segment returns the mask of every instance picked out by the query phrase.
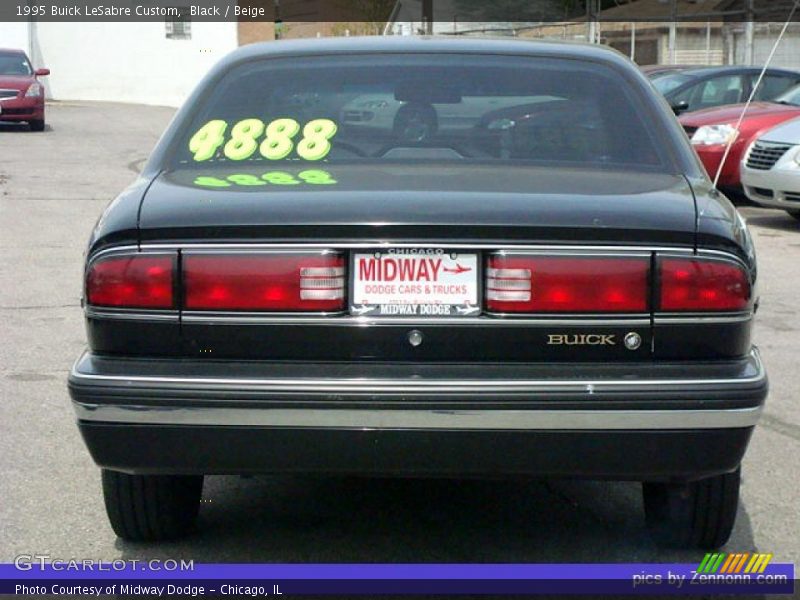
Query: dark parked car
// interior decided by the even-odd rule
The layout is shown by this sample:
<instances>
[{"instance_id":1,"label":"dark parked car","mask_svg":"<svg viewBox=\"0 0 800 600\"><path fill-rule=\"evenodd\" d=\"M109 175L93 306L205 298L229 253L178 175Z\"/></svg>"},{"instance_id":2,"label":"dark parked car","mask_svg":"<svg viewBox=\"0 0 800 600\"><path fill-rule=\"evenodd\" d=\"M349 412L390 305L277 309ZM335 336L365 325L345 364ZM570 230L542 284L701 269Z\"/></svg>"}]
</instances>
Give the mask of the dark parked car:
<instances>
[{"instance_id":1,"label":"dark parked car","mask_svg":"<svg viewBox=\"0 0 800 600\"><path fill-rule=\"evenodd\" d=\"M45 90L43 85L37 78L51 74L48 69L40 69L34 70L27 56L22 50L0 49L0 121L19 122L27 122L32 130L38 132L44 131L45 125Z\"/></svg>"},{"instance_id":2,"label":"dark parked car","mask_svg":"<svg viewBox=\"0 0 800 600\"><path fill-rule=\"evenodd\" d=\"M106 506L115 533L131 540L163 539L187 533L197 517L204 474L307 473L449 477L578 477L642 481L647 521L658 541L711 548L726 542L735 519L742 459L767 393L766 373L749 334L757 301L755 256L750 236L733 206L713 190L685 135L641 72L618 53L598 47L480 40L354 38L246 46L223 60L199 86L167 130L138 179L107 208L90 238L85 270L84 301L89 347L70 372L69 387L83 437L102 474ZM344 106L367 93L403 103L402 122L366 129L337 122ZM464 103L460 115L473 126L436 128L442 107ZM508 98L518 98L519 110L509 111Z\"/></svg>"},{"instance_id":3,"label":"dark parked car","mask_svg":"<svg viewBox=\"0 0 800 600\"><path fill-rule=\"evenodd\" d=\"M678 114L744 102L747 100L761 72L761 67L728 66L730 67L712 67L683 70L653 78L653 84L665 97L675 113ZM767 71L754 99L768 101L776 98L800 82L800 72L772 68Z\"/></svg>"}]
</instances>

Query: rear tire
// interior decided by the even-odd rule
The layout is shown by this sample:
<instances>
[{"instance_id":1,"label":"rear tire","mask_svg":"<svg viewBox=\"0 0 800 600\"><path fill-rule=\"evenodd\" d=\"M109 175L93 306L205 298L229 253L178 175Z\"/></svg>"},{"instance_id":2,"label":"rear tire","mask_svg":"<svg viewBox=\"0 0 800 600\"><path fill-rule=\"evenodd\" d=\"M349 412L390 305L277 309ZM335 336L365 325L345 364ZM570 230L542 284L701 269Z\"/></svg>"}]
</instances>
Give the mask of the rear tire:
<instances>
[{"instance_id":1,"label":"rear tire","mask_svg":"<svg viewBox=\"0 0 800 600\"><path fill-rule=\"evenodd\" d=\"M643 482L643 494L647 528L658 544L669 547L717 549L728 541L734 525L738 504L740 481L740 468L733 472L683 484Z\"/></svg>"},{"instance_id":2,"label":"rear tire","mask_svg":"<svg viewBox=\"0 0 800 600\"><path fill-rule=\"evenodd\" d=\"M791 209L786 211L788 214L798 220L800 220L800 210L791 210Z\"/></svg>"},{"instance_id":3,"label":"rear tire","mask_svg":"<svg viewBox=\"0 0 800 600\"><path fill-rule=\"evenodd\" d=\"M45 127L45 120L44 119L40 120L35 120L29 121L29 126L32 132L40 132L44 131Z\"/></svg>"},{"instance_id":4,"label":"rear tire","mask_svg":"<svg viewBox=\"0 0 800 600\"><path fill-rule=\"evenodd\" d=\"M203 476L143 475L131 475L104 469L102 473L102 484L106 510L111 526L118 537L132 541L155 541L173 539L183 536L191 531L196 521L202 492Z\"/></svg>"}]
</instances>

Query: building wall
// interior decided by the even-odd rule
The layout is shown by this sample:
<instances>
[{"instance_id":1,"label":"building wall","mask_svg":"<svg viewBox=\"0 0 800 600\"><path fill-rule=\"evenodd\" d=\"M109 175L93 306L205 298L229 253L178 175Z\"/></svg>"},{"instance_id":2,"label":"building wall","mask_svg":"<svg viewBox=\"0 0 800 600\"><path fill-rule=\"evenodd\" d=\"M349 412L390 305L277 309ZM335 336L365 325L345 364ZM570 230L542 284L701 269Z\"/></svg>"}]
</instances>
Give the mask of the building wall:
<instances>
[{"instance_id":1,"label":"building wall","mask_svg":"<svg viewBox=\"0 0 800 600\"><path fill-rule=\"evenodd\" d=\"M22 49L28 52L28 24L25 22L0 22L0 48Z\"/></svg>"},{"instance_id":2,"label":"building wall","mask_svg":"<svg viewBox=\"0 0 800 600\"><path fill-rule=\"evenodd\" d=\"M724 65L724 49L723 38L719 29L712 29L710 36L704 30L683 30L679 29L676 39L676 64L695 65ZM666 53L663 60L668 61L668 35L666 44Z\"/></svg>"},{"instance_id":3,"label":"building wall","mask_svg":"<svg viewBox=\"0 0 800 600\"><path fill-rule=\"evenodd\" d=\"M238 24L238 41L239 45L244 45L267 41L271 41L275 39L275 29L274 22L262 21L240 21Z\"/></svg>"},{"instance_id":4,"label":"building wall","mask_svg":"<svg viewBox=\"0 0 800 600\"><path fill-rule=\"evenodd\" d=\"M776 51L770 66L800 70L800 24L792 23L788 29ZM783 26L783 23L759 23L755 25L753 48L753 65L763 65L769 56ZM739 25L733 32L733 53L736 64L747 64L746 41L743 26Z\"/></svg>"},{"instance_id":5,"label":"building wall","mask_svg":"<svg viewBox=\"0 0 800 600\"><path fill-rule=\"evenodd\" d=\"M197 83L218 60L237 47L237 24L233 22L191 22L191 39L167 39L165 22L125 23L66 23L38 22L34 32L36 66L52 69L46 83L50 98L61 100L85 100L123 102L172 106L179 106Z\"/></svg>"},{"instance_id":6,"label":"building wall","mask_svg":"<svg viewBox=\"0 0 800 600\"><path fill-rule=\"evenodd\" d=\"M284 21L281 27L281 39L294 39L339 36L347 34L354 35L362 35L375 32L374 24L339 22L316 22L304 21L300 22ZM238 36L239 46L248 44L275 40L275 23L270 21L239 21L238 26Z\"/></svg>"}]
</instances>

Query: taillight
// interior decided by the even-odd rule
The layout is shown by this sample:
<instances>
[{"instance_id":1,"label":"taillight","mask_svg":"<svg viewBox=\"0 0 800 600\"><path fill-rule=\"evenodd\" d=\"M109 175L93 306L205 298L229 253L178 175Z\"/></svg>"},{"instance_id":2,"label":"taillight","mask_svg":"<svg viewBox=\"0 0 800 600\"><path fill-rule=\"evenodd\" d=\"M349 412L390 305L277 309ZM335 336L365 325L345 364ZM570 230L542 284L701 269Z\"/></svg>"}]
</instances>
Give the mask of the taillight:
<instances>
[{"instance_id":1,"label":"taillight","mask_svg":"<svg viewBox=\"0 0 800 600\"><path fill-rule=\"evenodd\" d=\"M222 255L186 255L183 259L184 305L188 310L277 311L338 311L345 307L345 271L344 258L337 254L233 254Z\"/></svg>"},{"instance_id":2,"label":"taillight","mask_svg":"<svg viewBox=\"0 0 800 600\"><path fill-rule=\"evenodd\" d=\"M127 308L174 309L173 283L174 257L169 256L133 255L131 256L116 256L100 259L91 264L87 274L86 287L86 296L88 305Z\"/></svg>"},{"instance_id":3,"label":"taillight","mask_svg":"<svg viewBox=\"0 0 800 600\"><path fill-rule=\"evenodd\" d=\"M659 311L729 311L744 310L749 307L751 291L748 275L743 268L735 264L723 261L694 258L661 258L659 262L660 282Z\"/></svg>"},{"instance_id":4,"label":"taillight","mask_svg":"<svg viewBox=\"0 0 800 600\"><path fill-rule=\"evenodd\" d=\"M496 312L563 313L646 312L648 308L648 288L649 258L617 258L496 255L489 258L486 279L486 305L488 310Z\"/></svg>"}]
</instances>

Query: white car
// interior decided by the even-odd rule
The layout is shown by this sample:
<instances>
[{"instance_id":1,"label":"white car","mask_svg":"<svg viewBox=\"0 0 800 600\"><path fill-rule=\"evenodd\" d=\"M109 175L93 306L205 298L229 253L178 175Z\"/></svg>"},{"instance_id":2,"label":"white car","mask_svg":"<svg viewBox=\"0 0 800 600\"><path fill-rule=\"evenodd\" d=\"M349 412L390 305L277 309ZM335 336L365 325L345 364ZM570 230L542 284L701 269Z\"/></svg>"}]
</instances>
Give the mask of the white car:
<instances>
[{"instance_id":1,"label":"white car","mask_svg":"<svg viewBox=\"0 0 800 600\"><path fill-rule=\"evenodd\" d=\"M395 136L410 142L420 142L428 140L438 132L453 133L466 132L477 125L485 114L505 108L563 100L555 96L549 95L536 97L528 96L513 96L495 97L491 96L461 97L457 92L454 97L442 102L429 103L397 100L393 93L372 93L359 96L343 106L339 121L352 129L369 129L393 132Z\"/></svg>"},{"instance_id":2,"label":"white car","mask_svg":"<svg viewBox=\"0 0 800 600\"><path fill-rule=\"evenodd\" d=\"M779 125L755 140L748 149L744 156L741 167L741 178L746 195L754 202L763 206L783 209L800 221L800 117Z\"/></svg>"}]
</instances>

